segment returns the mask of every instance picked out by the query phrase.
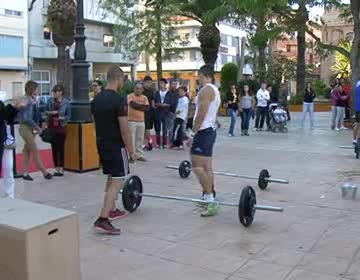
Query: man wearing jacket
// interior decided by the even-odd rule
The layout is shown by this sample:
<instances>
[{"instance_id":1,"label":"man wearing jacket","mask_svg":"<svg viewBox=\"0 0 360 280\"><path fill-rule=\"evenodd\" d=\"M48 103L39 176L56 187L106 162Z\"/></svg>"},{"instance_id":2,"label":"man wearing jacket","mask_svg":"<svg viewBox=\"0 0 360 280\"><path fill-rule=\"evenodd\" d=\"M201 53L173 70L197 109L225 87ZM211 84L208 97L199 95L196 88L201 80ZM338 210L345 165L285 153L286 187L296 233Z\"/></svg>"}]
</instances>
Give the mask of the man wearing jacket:
<instances>
[{"instance_id":1,"label":"man wearing jacket","mask_svg":"<svg viewBox=\"0 0 360 280\"><path fill-rule=\"evenodd\" d=\"M163 149L167 148L168 125L171 115L170 111L173 100L171 93L167 89L167 83L168 83L166 79L162 78L159 84L160 88L155 95L155 113L156 117L155 124L157 147L158 148L162 147ZM160 140L160 133L162 130L162 143Z\"/></svg>"}]
</instances>

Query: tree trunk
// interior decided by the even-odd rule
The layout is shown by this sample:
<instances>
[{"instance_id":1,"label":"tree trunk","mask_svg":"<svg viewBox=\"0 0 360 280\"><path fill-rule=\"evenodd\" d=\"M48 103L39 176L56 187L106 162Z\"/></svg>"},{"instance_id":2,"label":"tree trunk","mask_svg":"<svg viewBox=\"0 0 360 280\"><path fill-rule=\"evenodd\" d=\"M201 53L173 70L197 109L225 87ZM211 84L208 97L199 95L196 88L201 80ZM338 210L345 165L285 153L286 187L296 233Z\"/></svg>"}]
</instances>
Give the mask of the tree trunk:
<instances>
[{"instance_id":1,"label":"tree trunk","mask_svg":"<svg viewBox=\"0 0 360 280\"><path fill-rule=\"evenodd\" d=\"M352 111L354 111L355 98L356 86L357 82L360 81L360 3L356 0L351 0L351 11L353 16L354 28L354 39L351 52L351 59L352 81Z\"/></svg>"},{"instance_id":2,"label":"tree trunk","mask_svg":"<svg viewBox=\"0 0 360 280\"><path fill-rule=\"evenodd\" d=\"M145 51L145 58L146 74L147 76L151 76L150 65L150 58L149 53Z\"/></svg>"},{"instance_id":3,"label":"tree trunk","mask_svg":"<svg viewBox=\"0 0 360 280\"><path fill-rule=\"evenodd\" d=\"M157 75L158 85L159 87L159 82L162 77L162 33L161 14L161 8L160 3L157 3L156 8L156 19L157 23L156 30L156 57Z\"/></svg>"},{"instance_id":4,"label":"tree trunk","mask_svg":"<svg viewBox=\"0 0 360 280\"><path fill-rule=\"evenodd\" d=\"M297 54L297 58L296 87L297 94L301 94L304 92L306 84L306 56L305 58L306 52L306 30L301 26L305 27L307 22L308 14L305 3L305 1L300 1L300 5L298 10L298 14L297 16L300 28L297 32L297 43L298 47Z\"/></svg>"},{"instance_id":5,"label":"tree trunk","mask_svg":"<svg viewBox=\"0 0 360 280\"><path fill-rule=\"evenodd\" d=\"M265 52L267 45L268 41L267 39L263 39L256 44L258 49L258 59L257 61L258 77L262 83L266 78L266 56ZM260 38L264 36L263 34L266 32L266 26L265 28L266 21L264 16L260 15L257 19L257 33L263 35L257 36L257 34L254 35Z\"/></svg>"},{"instance_id":6,"label":"tree trunk","mask_svg":"<svg viewBox=\"0 0 360 280\"><path fill-rule=\"evenodd\" d=\"M70 94L71 86L71 66L70 49L63 46L58 46L57 68L57 73L56 82L57 84L61 84L64 88L65 90L64 94L67 96L71 95Z\"/></svg>"},{"instance_id":7,"label":"tree trunk","mask_svg":"<svg viewBox=\"0 0 360 280\"><path fill-rule=\"evenodd\" d=\"M201 51L204 62L206 64L210 65L214 72L215 65L218 55L218 53L220 45L220 32L214 23L209 25L203 24L200 29L198 37L198 39L200 42Z\"/></svg>"},{"instance_id":8,"label":"tree trunk","mask_svg":"<svg viewBox=\"0 0 360 280\"><path fill-rule=\"evenodd\" d=\"M258 73L259 79L261 82L265 81L266 75L266 58L265 51L266 47L262 46L258 47L258 49L259 54L258 55Z\"/></svg>"}]
</instances>

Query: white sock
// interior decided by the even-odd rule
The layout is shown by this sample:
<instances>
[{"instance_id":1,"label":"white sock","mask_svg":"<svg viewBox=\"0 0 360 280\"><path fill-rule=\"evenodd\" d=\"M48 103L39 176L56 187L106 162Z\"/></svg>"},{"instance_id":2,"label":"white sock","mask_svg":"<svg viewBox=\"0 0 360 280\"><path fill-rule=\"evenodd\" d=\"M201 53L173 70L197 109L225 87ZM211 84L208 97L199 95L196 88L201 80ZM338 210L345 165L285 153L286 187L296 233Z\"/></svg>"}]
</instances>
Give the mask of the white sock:
<instances>
[{"instance_id":1,"label":"white sock","mask_svg":"<svg viewBox=\"0 0 360 280\"><path fill-rule=\"evenodd\" d=\"M212 192L211 194L207 194L206 201L215 201L213 194Z\"/></svg>"},{"instance_id":2,"label":"white sock","mask_svg":"<svg viewBox=\"0 0 360 280\"><path fill-rule=\"evenodd\" d=\"M152 144L152 138L150 138L149 143Z\"/></svg>"}]
</instances>

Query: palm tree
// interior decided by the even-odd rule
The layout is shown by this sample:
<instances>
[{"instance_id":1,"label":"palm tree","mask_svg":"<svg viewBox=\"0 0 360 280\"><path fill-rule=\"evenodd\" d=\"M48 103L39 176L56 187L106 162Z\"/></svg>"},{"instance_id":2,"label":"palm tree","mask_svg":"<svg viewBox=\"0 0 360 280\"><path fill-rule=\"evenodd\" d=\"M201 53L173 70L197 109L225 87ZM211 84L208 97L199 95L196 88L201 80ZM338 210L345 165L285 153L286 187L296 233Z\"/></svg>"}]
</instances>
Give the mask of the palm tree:
<instances>
[{"instance_id":1,"label":"palm tree","mask_svg":"<svg viewBox=\"0 0 360 280\"><path fill-rule=\"evenodd\" d=\"M57 48L58 53L57 60L57 82L63 85L65 89L66 94L70 94L71 76L71 70L70 47L74 41L74 31L76 20L76 5L74 0L51 0L50 4L48 8L48 25L52 31L53 41Z\"/></svg>"},{"instance_id":2,"label":"palm tree","mask_svg":"<svg viewBox=\"0 0 360 280\"><path fill-rule=\"evenodd\" d=\"M221 18L220 16L216 16L209 18L208 15L210 13L221 6L223 1L219 0L180 0L175 2L179 7L179 14L190 18L195 20L202 24L198 35L198 39L200 42L201 51L204 62L209 65L214 69L217 58L221 40L220 36L220 32L216 25Z\"/></svg>"}]
</instances>

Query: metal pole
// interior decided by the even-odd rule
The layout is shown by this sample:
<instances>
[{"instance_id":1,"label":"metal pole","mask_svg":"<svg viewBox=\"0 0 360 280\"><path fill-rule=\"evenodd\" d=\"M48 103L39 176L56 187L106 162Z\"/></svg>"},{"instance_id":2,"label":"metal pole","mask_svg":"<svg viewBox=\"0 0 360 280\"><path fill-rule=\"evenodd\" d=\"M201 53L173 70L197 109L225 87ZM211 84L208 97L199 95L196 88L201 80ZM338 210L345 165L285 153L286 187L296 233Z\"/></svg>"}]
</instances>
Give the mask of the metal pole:
<instances>
[{"instance_id":1,"label":"metal pole","mask_svg":"<svg viewBox=\"0 0 360 280\"><path fill-rule=\"evenodd\" d=\"M354 149L354 147L350 146L341 146L338 148L345 149Z\"/></svg>"},{"instance_id":2,"label":"metal pole","mask_svg":"<svg viewBox=\"0 0 360 280\"><path fill-rule=\"evenodd\" d=\"M242 178L247 179L256 180L260 179L257 177L244 175L234 174L236 173L231 173L215 171L214 170L213 174L218 175L233 177ZM269 177L264 179L268 182L271 182L283 184L289 184L289 181L287 180L272 178ZM166 168L171 169L179 170L179 167L171 165L167 165Z\"/></svg>"},{"instance_id":3,"label":"metal pole","mask_svg":"<svg viewBox=\"0 0 360 280\"><path fill-rule=\"evenodd\" d=\"M170 196L166 195L162 195L146 193L142 193L134 192L134 196L148 197L167 200L171 200L188 202L199 203L208 204L213 202L211 202L199 199L195 199L186 197ZM267 211L278 212L283 212L283 208L279 207L260 205L257 204L253 207L257 210ZM239 207L239 204L237 203L214 201L220 205L234 207ZM122 189L120 192L122 193Z\"/></svg>"}]
</instances>

